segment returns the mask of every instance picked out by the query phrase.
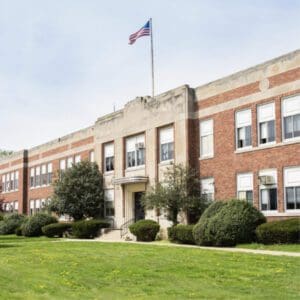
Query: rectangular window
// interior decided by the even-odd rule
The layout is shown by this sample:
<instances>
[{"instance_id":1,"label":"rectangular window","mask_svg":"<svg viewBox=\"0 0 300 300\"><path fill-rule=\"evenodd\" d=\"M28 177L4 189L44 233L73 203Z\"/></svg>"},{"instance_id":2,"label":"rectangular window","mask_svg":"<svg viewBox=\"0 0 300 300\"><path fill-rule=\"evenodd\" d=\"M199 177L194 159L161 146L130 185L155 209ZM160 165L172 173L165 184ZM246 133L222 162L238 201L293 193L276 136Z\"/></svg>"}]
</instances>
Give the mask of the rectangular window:
<instances>
[{"instance_id":1,"label":"rectangular window","mask_svg":"<svg viewBox=\"0 0 300 300\"><path fill-rule=\"evenodd\" d=\"M14 211L17 212L18 212L18 206L19 208L18 204L18 201L14 201L13 205L14 207Z\"/></svg>"},{"instance_id":2,"label":"rectangular window","mask_svg":"<svg viewBox=\"0 0 300 300\"><path fill-rule=\"evenodd\" d=\"M47 183L49 186L52 182L52 173L53 175L52 163L48 163L47 168Z\"/></svg>"},{"instance_id":3,"label":"rectangular window","mask_svg":"<svg viewBox=\"0 0 300 300\"><path fill-rule=\"evenodd\" d=\"M242 200L246 200L248 203L253 204L253 173L245 173L241 174L238 174L237 177L237 195L238 199Z\"/></svg>"},{"instance_id":4,"label":"rectangular window","mask_svg":"<svg viewBox=\"0 0 300 300\"><path fill-rule=\"evenodd\" d=\"M6 190L7 192L10 191L10 174L6 174Z\"/></svg>"},{"instance_id":5,"label":"rectangular window","mask_svg":"<svg viewBox=\"0 0 300 300\"><path fill-rule=\"evenodd\" d=\"M275 141L275 103L269 103L267 104L258 106L258 122L259 130L258 128L259 136L259 144L265 144L270 143Z\"/></svg>"},{"instance_id":6,"label":"rectangular window","mask_svg":"<svg viewBox=\"0 0 300 300\"><path fill-rule=\"evenodd\" d=\"M67 160L67 168L72 168L73 164L73 157L68 157Z\"/></svg>"},{"instance_id":7,"label":"rectangular window","mask_svg":"<svg viewBox=\"0 0 300 300\"><path fill-rule=\"evenodd\" d=\"M66 168L66 160L64 159L62 160L60 160L60 171L62 171L63 172Z\"/></svg>"},{"instance_id":8,"label":"rectangular window","mask_svg":"<svg viewBox=\"0 0 300 300\"><path fill-rule=\"evenodd\" d=\"M159 131L159 139L160 147L159 145L160 157L160 161L166 161L174 159L174 131L173 126L168 126L170 127L161 128Z\"/></svg>"},{"instance_id":9,"label":"rectangular window","mask_svg":"<svg viewBox=\"0 0 300 300\"><path fill-rule=\"evenodd\" d=\"M45 164L41 166L41 174L42 172L41 179L41 185L43 186L47 185L47 164L46 166Z\"/></svg>"},{"instance_id":10,"label":"rectangular window","mask_svg":"<svg viewBox=\"0 0 300 300\"><path fill-rule=\"evenodd\" d=\"M94 155L94 151L90 151L89 156L89 158L90 162L94 162L95 160Z\"/></svg>"},{"instance_id":11,"label":"rectangular window","mask_svg":"<svg viewBox=\"0 0 300 300\"><path fill-rule=\"evenodd\" d=\"M127 168L144 165L145 163L145 139L144 134L142 134L137 136L131 137L126 139L126 164Z\"/></svg>"},{"instance_id":12,"label":"rectangular window","mask_svg":"<svg viewBox=\"0 0 300 300\"><path fill-rule=\"evenodd\" d=\"M18 190L19 188L19 171L15 171L15 177L14 175L15 180L14 185L15 190Z\"/></svg>"},{"instance_id":13,"label":"rectangular window","mask_svg":"<svg viewBox=\"0 0 300 300\"><path fill-rule=\"evenodd\" d=\"M5 179L5 175L2 175L2 192L6 192L6 184L4 183L6 183Z\"/></svg>"},{"instance_id":14,"label":"rectangular window","mask_svg":"<svg viewBox=\"0 0 300 300\"><path fill-rule=\"evenodd\" d=\"M212 177L208 178L206 178L201 180L201 193L202 197L208 200L209 201L213 201L214 199L214 178Z\"/></svg>"},{"instance_id":15,"label":"rectangular window","mask_svg":"<svg viewBox=\"0 0 300 300\"><path fill-rule=\"evenodd\" d=\"M285 193L286 209L289 210L299 210L300 208L300 167L293 167L289 168L284 169L284 181Z\"/></svg>"},{"instance_id":16,"label":"rectangular window","mask_svg":"<svg viewBox=\"0 0 300 300\"><path fill-rule=\"evenodd\" d=\"M35 169L36 181L35 179L36 186L40 186L41 184L40 168L40 167L41 166L36 167Z\"/></svg>"},{"instance_id":17,"label":"rectangular window","mask_svg":"<svg viewBox=\"0 0 300 300\"><path fill-rule=\"evenodd\" d=\"M213 125L213 120L211 119L209 120L201 121L200 124L200 157L203 158L208 157L212 157L214 154L214 150Z\"/></svg>"},{"instance_id":18,"label":"rectangular window","mask_svg":"<svg viewBox=\"0 0 300 300\"><path fill-rule=\"evenodd\" d=\"M40 199L36 199L38 200L35 200L35 213L39 213L41 209L41 203Z\"/></svg>"},{"instance_id":19,"label":"rectangular window","mask_svg":"<svg viewBox=\"0 0 300 300\"><path fill-rule=\"evenodd\" d=\"M35 168L31 168L30 171L30 187L34 187L35 185Z\"/></svg>"},{"instance_id":20,"label":"rectangular window","mask_svg":"<svg viewBox=\"0 0 300 300\"><path fill-rule=\"evenodd\" d=\"M105 216L108 217L114 217L115 213L114 206L114 190L112 189L108 189L106 190L105 191Z\"/></svg>"},{"instance_id":21,"label":"rectangular window","mask_svg":"<svg viewBox=\"0 0 300 300\"><path fill-rule=\"evenodd\" d=\"M287 98L282 101L283 123L283 127L284 139L291 139L295 138L300 137L300 95L299 95Z\"/></svg>"},{"instance_id":22,"label":"rectangular window","mask_svg":"<svg viewBox=\"0 0 300 300\"><path fill-rule=\"evenodd\" d=\"M109 172L114 170L114 143L109 143L104 145L104 168L105 172Z\"/></svg>"},{"instance_id":23,"label":"rectangular window","mask_svg":"<svg viewBox=\"0 0 300 300\"><path fill-rule=\"evenodd\" d=\"M252 134L251 126L252 122L251 115L251 109L246 110L240 111L236 113L236 141L237 147L238 149L242 148L249 147L252 145L252 138L251 134Z\"/></svg>"},{"instance_id":24,"label":"rectangular window","mask_svg":"<svg viewBox=\"0 0 300 300\"><path fill-rule=\"evenodd\" d=\"M76 155L75 158L75 164L79 164L77 163L81 162L81 156L80 155Z\"/></svg>"},{"instance_id":25,"label":"rectangular window","mask_svg":"<svg viewBox=\"0 0 300 300\"><path fill-rule=\"evenodd\" d=\"M14 187L15 179L15 175L13 171L10 175L10 188L12 191L15 190L15 185Z\"/></svg>"},{"instance_id":26,"label":"rectangular window","mask_svg":"<svg viewBox=\"0 0 300 300\"><path fill-rule=\"evenodd\" d=\"M35 211L35 201L34 200L30 200L30 215L33 215Z\"/></svg>"},{"instance_id":27,"label":"rectangular window","mask_svg":"<svg viewBox=\"0 0 300 300\"><path fill-rule=\"evenodd\" d=\"M263 211L276 211L277 209L277 172L276 168L271 170L263 170L259 172L259 176L260 204L260 209Z\"/></svg>"}]
</instances>

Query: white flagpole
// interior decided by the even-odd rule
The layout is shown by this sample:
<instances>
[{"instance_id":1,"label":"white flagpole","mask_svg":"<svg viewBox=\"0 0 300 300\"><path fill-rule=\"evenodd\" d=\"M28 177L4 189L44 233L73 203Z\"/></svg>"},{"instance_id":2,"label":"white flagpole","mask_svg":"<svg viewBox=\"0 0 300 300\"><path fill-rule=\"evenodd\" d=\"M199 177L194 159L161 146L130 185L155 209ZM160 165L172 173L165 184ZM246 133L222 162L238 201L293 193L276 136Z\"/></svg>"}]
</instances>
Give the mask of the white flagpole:
<instances>
[{"instance_id":1,"label":"white flagpole","mask_svg":"<svg viewBox=\"0 0 300 300\"><path fill-rule=\"evenodd\" d=\"M151 48L151 69L152 85L152 98L154 98L155 91L154 86L154 61L153 44L153 31L152 22L152 18L150 18L150 32Z\"/></svg>"}]
</instances>

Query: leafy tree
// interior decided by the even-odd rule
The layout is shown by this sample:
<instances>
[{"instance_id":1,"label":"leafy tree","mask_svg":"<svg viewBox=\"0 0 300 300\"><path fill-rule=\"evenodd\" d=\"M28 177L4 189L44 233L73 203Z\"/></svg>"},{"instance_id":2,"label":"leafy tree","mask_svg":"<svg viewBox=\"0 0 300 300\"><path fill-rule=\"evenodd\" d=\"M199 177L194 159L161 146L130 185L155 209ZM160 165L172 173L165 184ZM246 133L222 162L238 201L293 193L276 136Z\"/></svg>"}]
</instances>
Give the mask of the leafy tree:
<instances>
[{"instance_id":1,"label":"leafy tree","mask_svg":"<svg viewBox=\"0 0 300 300\"><path fill-rule=\"evenodd\" d=\"M180 211L186 214L188 224L196 223L202 213L208 205L208 201L200 196L200 179L195 169L181 165L173 165L165 171L163 183L158 183L145 194L142 200L143 205L147 209L156 209L158 215L162 209L166 209L168 218L175 226L178 222L177 218Z\"/></svg>"},{"instance_id":2,"label":"leafy tree","mask_svg":"<svg viewBox=\"0 0 300 300\"><path fill-rule=\"evenodd\" d=\"M53 199L49 205L49 209L55 212L59 215L66 214L70 216L75 220L79 220L90 217L94 218L97 217L103 217L104 213L104 199L103 178L96 163L92 163L88 161L82 161L81 163L75 164L69 169L59 174L58 178L54 183L54 192Z\"/></svg>"},{"instance_id":3,"label":"leafy tree","mask_svg":"<svg viewBox=\"0 0 300 300\"><path fill-rule=\"evenodd\" d=\"M0 159L7 156L11 155L13 152L14 151L4 150L0 149Z\"/></svg>"}]
</instances>

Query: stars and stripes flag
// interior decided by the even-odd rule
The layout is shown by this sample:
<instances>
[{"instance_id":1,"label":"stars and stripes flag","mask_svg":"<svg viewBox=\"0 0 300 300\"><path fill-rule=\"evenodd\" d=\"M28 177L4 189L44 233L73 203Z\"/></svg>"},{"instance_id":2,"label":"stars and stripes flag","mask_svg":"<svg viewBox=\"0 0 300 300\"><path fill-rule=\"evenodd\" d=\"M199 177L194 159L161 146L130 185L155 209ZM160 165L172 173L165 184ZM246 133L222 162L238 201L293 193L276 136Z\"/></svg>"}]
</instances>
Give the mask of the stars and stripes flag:
<instances>
[{"instance_id":1,"label":"stars and stripes flag","mask_svg":"<svg viewBox=\"0 0 300 300\"><path fill-rule=\"evenodd\" d=\"M134 44L137 39L144 36L150 36L151 32L151 28L150 19L141 29L134 33L129 36L129 43L130 45Z\"/></svg>"}]
</instances>

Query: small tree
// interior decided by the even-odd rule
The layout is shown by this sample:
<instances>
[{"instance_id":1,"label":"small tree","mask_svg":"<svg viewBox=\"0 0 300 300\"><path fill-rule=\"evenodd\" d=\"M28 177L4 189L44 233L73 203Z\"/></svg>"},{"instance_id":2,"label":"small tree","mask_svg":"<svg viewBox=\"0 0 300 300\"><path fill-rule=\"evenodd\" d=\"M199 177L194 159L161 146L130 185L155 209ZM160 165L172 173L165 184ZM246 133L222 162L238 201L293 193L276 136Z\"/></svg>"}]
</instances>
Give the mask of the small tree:
<instances>
[{"instance_id":1,"label":"small tree","mask_svg":"<svg viewBox=\"0 0 300 300\"><path fill-rule=\"evenodd\" d=\"M208 205L208 201L200 196L200 183L198 174L194 169L180 165L172 165L172 167L168 168L164 175L164 182L158 183L146 193L142 200L143 204L146 209L156 209L158 212L162 209L166 209L168 218L175 225L178 223L177 218L179 212L185 213L188 224L196 223L202 213Z\"/></svg>"},{"instance_id":2,"label":"small tree","mask_svg":"<svg viewBox=\"0 0 300 300\"><path fill-rule=\"evenodd\" d=\"M103 217L104 213L104 199L103 178L96 163L92 163L88 161L82 161L64 172L59 174L58 178L54 183L54 192L53 199L49 205L49 209L60 215L62 214L66 214L70 216L75 220L80 220L89 217L95 218L96 217Z\"/></svg>"}]
</instances>

